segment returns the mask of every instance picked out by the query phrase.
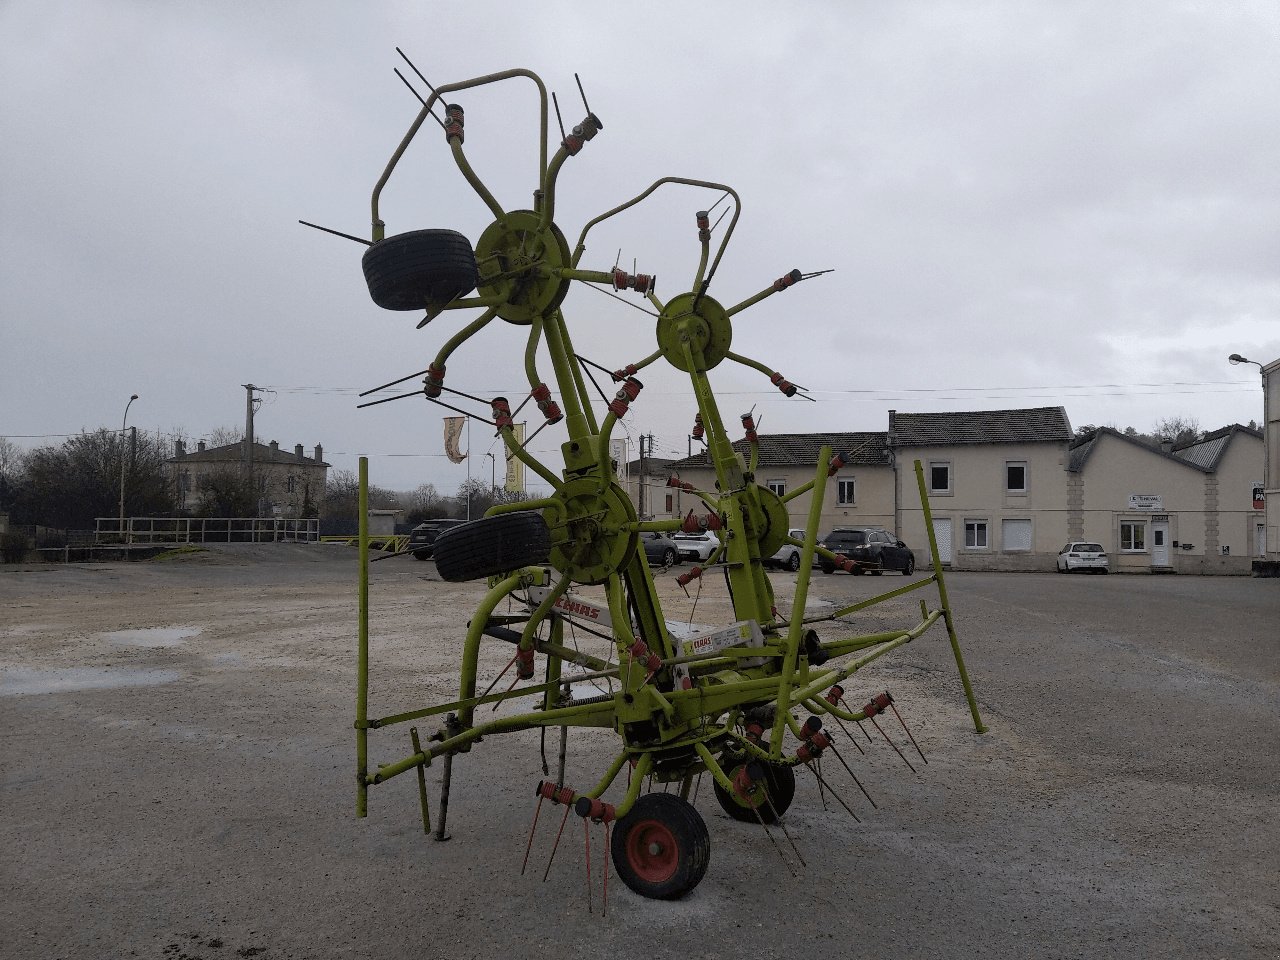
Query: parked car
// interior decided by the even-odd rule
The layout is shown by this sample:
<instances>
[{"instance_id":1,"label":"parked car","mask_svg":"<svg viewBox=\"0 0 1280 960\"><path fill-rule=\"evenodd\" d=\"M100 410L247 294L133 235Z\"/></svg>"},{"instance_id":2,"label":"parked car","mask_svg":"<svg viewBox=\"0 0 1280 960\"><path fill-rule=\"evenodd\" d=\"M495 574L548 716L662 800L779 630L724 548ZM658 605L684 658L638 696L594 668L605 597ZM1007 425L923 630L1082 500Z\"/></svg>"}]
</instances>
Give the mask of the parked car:
<instances>
[{"instance_id":1,"label":"parked car","mask_svg":"<svg viewBox=\"0 0 1280 960\"><path fill-rule=\"evenodd\" d=\"M775 566L798 572L801 564L801 548L786 542L777 552L765 561L765 566ZM805 533L804 529L791 529L787 531L789 537L800 540L804 538Z\"/></svg>"},{"instance_id":2,"label":"parked car","mask_svg":"<svg viewBox=\"0 0 1280 960\"><path fill-rule=\"evenodd\" d=\"M680 563L680 548L674 540L663 533L650 531L646 531L639 534L641 543L649 563L665 566L669 566Z\"/></svg>"},{"instance_id":3,"label":"parked car","mask_svg":"<svg viewBox=\"0 0 1280 960\"><path fill-rule=\"evenodd\" d=\"M915 571L914 554L905 544L883 528L874 527L836 528L827 535L820 544L833 553L855 561L854 574L871 573L878 576L885 570L897 570L908 576ZM823 572L829 574L835 572L835 564L822 557L820 563Z\"/></svg>"},{"instance_id":4,"label":"parked car","mask_svg":"<svg viewBox=\"0 0 1280 960\"><path fill-rule=\"evenodd\" d=\"M409 536L407 549L411 551L415 559L422 561L430 559L434 551L434 544L439 535L448 529L467 522L462 520L438 519L426 521L414 527Z\"/></svg>"},{"instance_id":5,"label":"parked car","mask_svg":"<svg viewBox=\"0 0 1280 960\"><path fill-rule=\"evenodd\" d=\"M716 535L709 531L692 533L678 533L672 538L676 544L681 558L701 562L706 560L719 549L720 543Z\"/></svg>"},{"instance_id":6,"label":"parked car","mask_svg":"<svg viewBox=\"0 0 1280 960\"><path fill-rule=\"evenodd\" d=\"M1100 544L1093 542L1072 542L1065 545L1056 557L1056 564L1058 573L1068 573L1074 570L1085 570L1107 574L1109 570L1109 563L1107 555Z\"/></svg>"}]
</instances>

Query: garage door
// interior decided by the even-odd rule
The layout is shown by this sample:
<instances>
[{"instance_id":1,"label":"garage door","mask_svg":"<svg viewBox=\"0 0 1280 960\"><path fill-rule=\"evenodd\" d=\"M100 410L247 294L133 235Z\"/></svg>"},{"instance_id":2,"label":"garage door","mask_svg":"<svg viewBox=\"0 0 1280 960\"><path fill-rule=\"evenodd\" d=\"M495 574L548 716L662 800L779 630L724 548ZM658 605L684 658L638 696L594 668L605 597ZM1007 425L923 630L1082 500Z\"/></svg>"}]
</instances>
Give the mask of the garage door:
<instances>
[{"instance_id":1,"label":"garage door","mask_svg":"<svg viewBox=\"0 0 1280 960\"><path fill-rule=\"evenodd\" d=\"M948 518L933 518L933 525L940 562L949 564L952 560L952 520Z\"/></svg>"}]
</instances>

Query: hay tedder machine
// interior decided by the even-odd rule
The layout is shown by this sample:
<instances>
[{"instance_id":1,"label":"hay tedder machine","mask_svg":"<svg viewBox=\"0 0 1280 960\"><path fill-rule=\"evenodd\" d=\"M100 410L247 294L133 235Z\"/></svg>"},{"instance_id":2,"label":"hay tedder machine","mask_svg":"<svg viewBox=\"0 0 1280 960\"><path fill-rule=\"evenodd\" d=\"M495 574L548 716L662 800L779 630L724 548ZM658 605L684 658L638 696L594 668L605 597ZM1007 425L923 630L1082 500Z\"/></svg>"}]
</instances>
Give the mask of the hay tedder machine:
<instances>
[{"instance_id":1,"label":"hay tedder machine","mask_svg":"<svg viewBox=\"0 0 1280 960\"><path fill-rule=\"evenodd\" d=\"M835 795L819 764L826 753L854 774L837 744L856 747L849 727L898 709L885 690L854 698L848 684L865 665L916 639L940 621L945 626L976 729L983 729L958 646L918 461L916 475L932 552L932 570L887 593L814 616L804 615L814 561L850 570L852 562L817 544L825 488L848 454L824 448L809 482L782 497L756 482L758 444L753 416L741 416L746 441L735 450L707 374L723 362L752 367L789 398L799 391L780 372L733 349L736 315L814 275L792 270L741 301L725 306L709 290L740 216L739 197L725 184L667 176L586 223L572 248L554 219L560 173L605 127L581 96L586 113L548 157L548 94L534 72L515 69L433 88L372 191L372 240L364 240L363 269L372 299L383 308L424 313L420 326L454 311L479 312L441 346L428 368L375 390L425 376L420 389L370 402L421 396L489 426L550 492L543 498L493 506L483 518L447 530L435 543L436 568L445 581L487 580L487 589L465 628L456 699L388 716L369 716L368 548L362 529L357 716L357 813L364 817L369 787L416 770L425 830L443 840L454 758L483 755L482 739L541 727L543 777L536 785L533 824L546 804L582 819L589 854L592 825L603 832L605 890L611 857L615 874L641 896L668 900L689 893L705 875L711 850L707 826L690 798L705 773L727 815L770 834L773 824L784 832L799 770L816 777L821 791ZM642 371L656 363L670 364L689 378L696 425L715 475L714 489L698 489L674 476L668 483L701 503L699 512L672 519L642 518L618 481L609 443L619 421L642 399ZM665 187L694 188L716 202L695 213L697 262L689 289L661 299L653 276L583 263L589 232ZM463 91L516 79L535 85L540 103L540 153L530 208L509 210L493 196L469 163L464 146ZM457 169L494 217L475 243L454 230L426 229L387 235L378 200L409 143L434 118ZM667 621L640 539L642 531L716 531L720 545L712 556L676 578L681 586L723 576L733 621L703 628ZM574 282L634 296L656 317L653 343L606 366L577 355L562 305ZM474 397L445 385L449 356L496 320L528 328L519 399ZM568 730L583 727L610 729L618 739L611 761L595 783L564 784ZM919 604L919 620L891 630L860 634L849 618L861 609L935 586L938 607ZM563 431L562 464L546 466L517 437L514 418L531 402L547 427ZM396 762L369 766L370 733L430 718L441 724L425 742L410 725L411 751ZM788 542L802 551L789 617L779 612L765 562ZM506 646L515 680L479 690L484 645ZM803 539L789 536L788 503L809 494ZM441 794L432 832L425 768L439 764ZM554 779L545 753L547 729L559 733L559 763ZM595 637L597 656L571 641L565 630ZM550 358L550 382L538 368L540 353ZM609 391L600 390L593 368L611 378ZM361 461L361 491L367 490L367 461Z\"/></svg>"}]
</instances>

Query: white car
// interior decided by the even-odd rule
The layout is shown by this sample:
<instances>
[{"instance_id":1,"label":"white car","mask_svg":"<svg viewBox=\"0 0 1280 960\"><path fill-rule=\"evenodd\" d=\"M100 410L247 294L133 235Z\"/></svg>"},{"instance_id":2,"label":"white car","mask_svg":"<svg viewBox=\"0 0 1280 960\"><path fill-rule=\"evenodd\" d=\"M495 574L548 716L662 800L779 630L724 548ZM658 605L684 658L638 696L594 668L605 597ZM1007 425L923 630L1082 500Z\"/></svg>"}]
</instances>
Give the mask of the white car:
<instances>
[{"instance_id":1,"label":"white car","mask_svg":"<svg viewBox=\"0 0 1280 960\"><path fill-rule=\"evenodd\" d=\"M766 561L766 566L775 566L798 572L801 564L801 548L789 543L784 543L782 547ZM786 532L791 539L804 540L805 531L801 529L791 529Z\"/></svg>"},{"instance_id":2,"label":"white car","mask_svg":"<svg viewBox=\"0 0 1280 960\"><path fill-rule=\"evenodd\" d=\"M1056 557L1056 564L1058 573L1068 573L1074 570L1085 570L1107 574L1109 569L1107 555L1100 544L1093 542L1073 542L1065 545Z\"/></svg>"},{"instance_id":3,"label":"white car","mask_svg":"<svg viewBox=\"0 0 1280 960\"><path fill-rule=\"evenodd\" d=\"M707 531L692 533L677 533L672 537L674 541L682 559L704 562L719 549L720 542L714 533Z\"/></svg>"}]
</instances>

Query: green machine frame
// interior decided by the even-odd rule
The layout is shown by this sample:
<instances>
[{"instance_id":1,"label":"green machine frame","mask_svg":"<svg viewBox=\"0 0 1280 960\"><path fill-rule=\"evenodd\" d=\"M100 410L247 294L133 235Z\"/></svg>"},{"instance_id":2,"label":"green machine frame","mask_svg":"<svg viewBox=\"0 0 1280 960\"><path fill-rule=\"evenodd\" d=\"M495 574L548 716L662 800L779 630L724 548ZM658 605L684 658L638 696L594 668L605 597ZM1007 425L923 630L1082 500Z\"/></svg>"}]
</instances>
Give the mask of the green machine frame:
<instances>
[{"instance_id":1,"label":"green machine frame","mask_svg":"<svg viewBox=\"0 0 1280 960\"><path fill-rule=\"evenodd\" d=\"M426 302L424 323L452 310L480 311L439 349L416 396L440 397L450 355L496 319L529 327L523 372L546 425L563 424L562 465L548 467L517 439L509 402L495 397L486 417L506 447L552 491L545 499L494 506L484 518L444 535L436 545L442 566L451 541L482 542L486 530L536 516L545 524L546 554L483 570L489 586L467 626L456 699L391 715L369 716L369 644L367 462L362 458L357 718L357 815L365 816L369 787L416 770L425 831L431 832L424 768L442 761L441 798L435 835L444 839L452 761L488 736L534 728L572 727L607 727L618 734L619 748L597 782L574 790L557 780L540 783L538 797L570 805L584 819L614 825L613 860L624 882L646 897L678 897L696 885L706 865L705 826L688 827L692 778L709 772L723 796L763 823L781 815L787 798L768 795L781 773L812 762L828 743L820 731L825 718L854 723L875 713L875 701L860 711L845 704L841 685L866 665L915 639L943 621L976 730L984 730L956 636L919 461L914 467L930 544L931 571L895 589L820 616L804 617L815 558L851 570L851 562L819 547L819 526L827 483L842 463L842 453L823 448L811 481L781 497L755 481L759 451L751 418L744 415L748 453L734 449L707 373L726 360L761 372L788 397L799 389L765 364L732 351L735 315L813 275L793 270L750 297L726 308L708 291L742 211L737 193L724 184L670 176L585 224L572 251L554 220L557 180L563 166L604 128L591 109L548 160L548 97L541 79L520 68L433 88L373 190L371 252L388 243L378 198L405 151L429 116L441 124L456 167L495 217L475 246L475 288ZM705 515L663 520L642 519L615 478L609 443L613 430L642 392L636 374L661 360L688 375L716 484L712 491L671 480L705 504ZM697 211L699 258L690 289L663 302L651 276L581 267L591 229L672 185L715 192L733 213L713 252L710 211ZM536 185L530 210L505 210L466 159L462 107L441 97L513 78L533 81L539 96L541 131ZM722 544L711 558L680 577L682 584L707 572L724 573L742 643L689 654L670 630L639 537L640 532L715 529ZM561 304L574 281L635 293L657 312L654 350L611 373L617 395L590 395L591 372L575 352ZM590 656L565 643L563 600L574 584L602 586L611 623L612 655ZM921 599L919 621L894 630L860 634L845 618L874 605L936 586L936 608ZM522 683L498 693L477 693L481 646L512 644ZM765 562L787 542L801 549L791 617L779 615ZM403 758L370 766L369 732L408 725L411 748ZM803 540L789 537L788 503L807 493L810 499ZM644 801L643 784L656 781L681 785L665 804ZM612 694L574 698L574 685L608 679ZM478 707L502 703L524 704L518 712L477 720ZM554 395L537 368L539 347L550 357ZM424 743L413 723L432 718L441 724ZM626 786L603 798L629 766ZM820 622L836 634L819 639Z\"/></svg>"}]
</instances>

